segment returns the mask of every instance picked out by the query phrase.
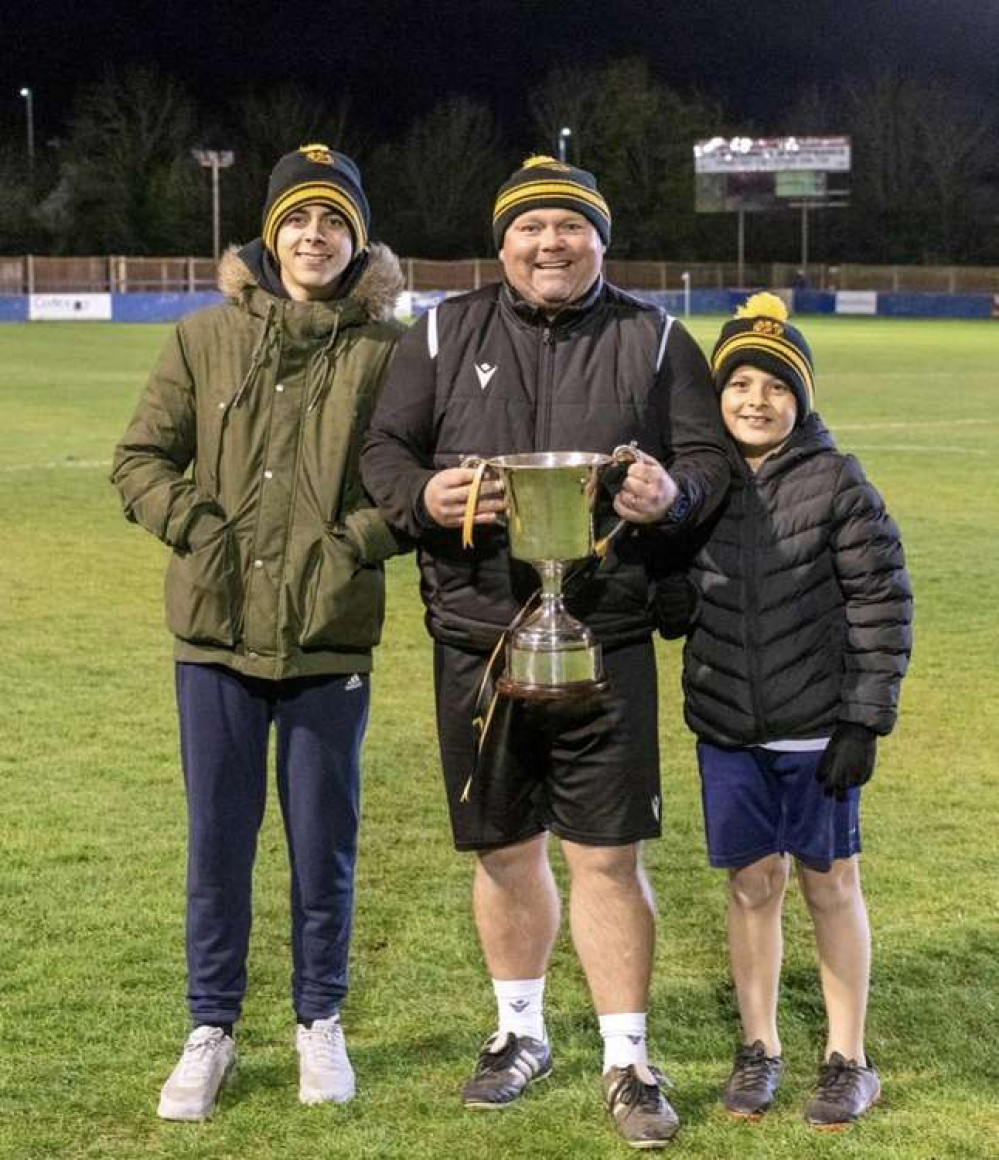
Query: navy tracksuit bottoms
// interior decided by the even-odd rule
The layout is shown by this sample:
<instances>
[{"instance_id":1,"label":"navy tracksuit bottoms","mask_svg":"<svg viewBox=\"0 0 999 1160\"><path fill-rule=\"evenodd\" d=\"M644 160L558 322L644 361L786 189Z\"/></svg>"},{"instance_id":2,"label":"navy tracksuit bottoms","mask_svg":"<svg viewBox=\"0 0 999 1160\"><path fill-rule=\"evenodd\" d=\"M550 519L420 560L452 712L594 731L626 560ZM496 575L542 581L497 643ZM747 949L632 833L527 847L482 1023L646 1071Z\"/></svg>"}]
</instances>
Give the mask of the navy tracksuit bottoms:
<instances>
[{"instance_id":1,"label":"navy tracksuit bottoms","mask_svg":"<svg viewBox=\"0 0 999 1160\"><path fill-rule=\"evenodd\" d=\"M227 1024L238 1020L246 988L246 964L251 922L252 871L267 795L267 755L271 727L275 729L277 784L289 854L291 882L292 958L292 1001L299 1020L325 1018L337 1011L346 991L359 811L359 756L369 708L369 679L366 674L315 677L270 681L246 676L220 666L177 663L176 676L182 759L188 807L187 949L189 1010L195 1023Z\"/></svg>"}]
</instances>

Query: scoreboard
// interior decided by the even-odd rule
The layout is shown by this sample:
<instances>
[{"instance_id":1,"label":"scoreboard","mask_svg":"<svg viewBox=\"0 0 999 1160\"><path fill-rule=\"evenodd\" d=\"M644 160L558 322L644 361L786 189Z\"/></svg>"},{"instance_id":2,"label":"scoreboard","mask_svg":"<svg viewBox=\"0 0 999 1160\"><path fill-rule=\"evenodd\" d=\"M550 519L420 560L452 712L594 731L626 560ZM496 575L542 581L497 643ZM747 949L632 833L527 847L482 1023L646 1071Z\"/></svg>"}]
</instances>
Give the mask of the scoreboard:
<instances>
[{"instance_id":1,"label":"scoreboard","mask_svg":"<svg viewBox=\"0 0 999 1160\"><path fill-rule=\"evenodd\" d=\"M850 137L727 138L717 137L696 142L694 148L696 211L703 212L769 211L812 204L816 207L845 205L850 191L847 185L851 164Z\"/></svg>"}]
</instances>

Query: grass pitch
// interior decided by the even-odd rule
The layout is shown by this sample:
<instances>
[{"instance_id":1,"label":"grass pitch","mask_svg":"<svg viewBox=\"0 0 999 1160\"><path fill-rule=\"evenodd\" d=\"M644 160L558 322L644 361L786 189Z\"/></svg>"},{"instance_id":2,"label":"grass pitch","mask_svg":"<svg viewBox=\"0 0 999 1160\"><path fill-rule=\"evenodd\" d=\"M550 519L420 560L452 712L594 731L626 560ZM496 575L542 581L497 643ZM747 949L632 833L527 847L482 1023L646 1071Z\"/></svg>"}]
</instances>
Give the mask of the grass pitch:
<instances>
[{"instance_id":1,"label":"grass pitch","mask_svg":"<svg viewBox=\"0 0 999 1160\"><path fill-rule=\"evenodd\" d=\"M0 770L0 1156L15 1158L149 1157L588 1158L624 1155L599 1104L599 1041L581 974L564 936L549 971L549 1023L556 1053L555 1077L502 1116L462 1113L455 1093L493 1019L493 1002L469 915L469 860L451 851L435 752L429 658L411 557L391 562L387 639L378 656L373 714L365 752L365 792L351 996L343 1014L361 1095L345 1109L299 1107L288 975L287 863L275 807L261 834L248 1004L239 1033L241 1069L218 1117L206 1126L165 1124L155 1118L156 1096L186 1033L183 950L184 806L177 759L169 637L162 627L161 584L167 551L124 520L107 478L110 456L168 328L95 324L0 326L0 585L3 640ZM857 451L901 526L916 590L916 649L896 734L882 745L878 772L864 799L864 880L875 935L868 1049L884 1077L885 1103L864 1122L841 1136L815 1135L799 1119L825 1034L810 931L799 897L788 899L781 1021L789 1074L776 1108L760 1125L732 1124L715 1103L737 1036L723 935L724 883L705 865L692 741L680 721L677 647L661 645L665 837L646 851L661 914L650 1023L654 1055L670 1070L684 1127L672 1150L705 1160L855 1157L973 1160L999 1154L995 1036L999 982L996 877L998 634L994 595L999 567L999 323L822 319L804 324L817 358L819 408L844 449ZM694 319L696 337L710 346L721 319Z\"/></svg>"}]
</instances>

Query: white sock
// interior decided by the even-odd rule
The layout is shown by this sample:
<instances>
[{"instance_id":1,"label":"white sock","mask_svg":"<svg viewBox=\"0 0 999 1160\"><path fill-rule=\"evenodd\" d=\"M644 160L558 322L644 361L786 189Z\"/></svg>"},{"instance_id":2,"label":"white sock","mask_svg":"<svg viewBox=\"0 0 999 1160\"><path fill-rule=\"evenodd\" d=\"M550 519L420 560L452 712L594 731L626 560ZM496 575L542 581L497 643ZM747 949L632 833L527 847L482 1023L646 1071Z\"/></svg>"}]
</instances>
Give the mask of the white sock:
<instances>
[{"instance_id":1,"label":"white sock","mask_svg":"<svg viewBox=\"0 0 999 1160\"><path fill-rule=\"evenodd\" d=\"M626 1067L633 1064L648 1066L648 1061L646 1041L647 1021L646 1012L614 1014L599 1016L599 1025L604 1044L603 1070L605 1074L611 1067Z\"/></svg>"},{"instance_id":2,"label":"white sock","mask_svg":"<svg viewBox=\"0 0 999 1160\"><path fill-rule=\"evenodd\" d=\"M544 998L545 976L538 979L520 980L492 980L498 1008L498 1027L501 1034L512 1032L517 1036L529 1036L540 1041L547 1041L544 1019Z\"/></svg>"}]
</instances>

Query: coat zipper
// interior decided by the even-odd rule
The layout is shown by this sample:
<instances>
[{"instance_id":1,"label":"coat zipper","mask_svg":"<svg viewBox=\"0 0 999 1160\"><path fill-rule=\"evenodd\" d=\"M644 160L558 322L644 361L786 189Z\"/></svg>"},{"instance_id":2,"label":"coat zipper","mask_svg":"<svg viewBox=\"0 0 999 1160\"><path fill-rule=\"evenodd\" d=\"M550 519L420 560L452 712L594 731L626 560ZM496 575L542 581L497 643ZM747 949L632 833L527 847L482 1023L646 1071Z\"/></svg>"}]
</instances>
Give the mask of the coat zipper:
<instances>
[{"instance_id":1,"label":"coat zipper","mask_svg":"<svg viewBox=\"0 0 999 1160\"><path fill-rule=\"evenodd\" d=\"M759 521L760 493L754 476L746 488L747 506L746 517L743 521L743 538L744 566L746 570L746 614L744 627L749 685L757 738L766 738L766 728L761 691L762 676L756 639L759 603L757 586L758 572L756 555L758 545L757 526Z\"/></svg>"},{"instance_id":2,"label":"coat zipper","mask_svg":"<svg viewBox=\"0 0 999 1160\"><path fill-rule=\"evenodd\" d=\"M541 336L541 354L539 371L537 379L537 410L538 420L535 425L535 450L541 451L549 450L551 419L553 406L555 359L555 337L551 326L545 326Z\"/></svg>"}]
</instances>

